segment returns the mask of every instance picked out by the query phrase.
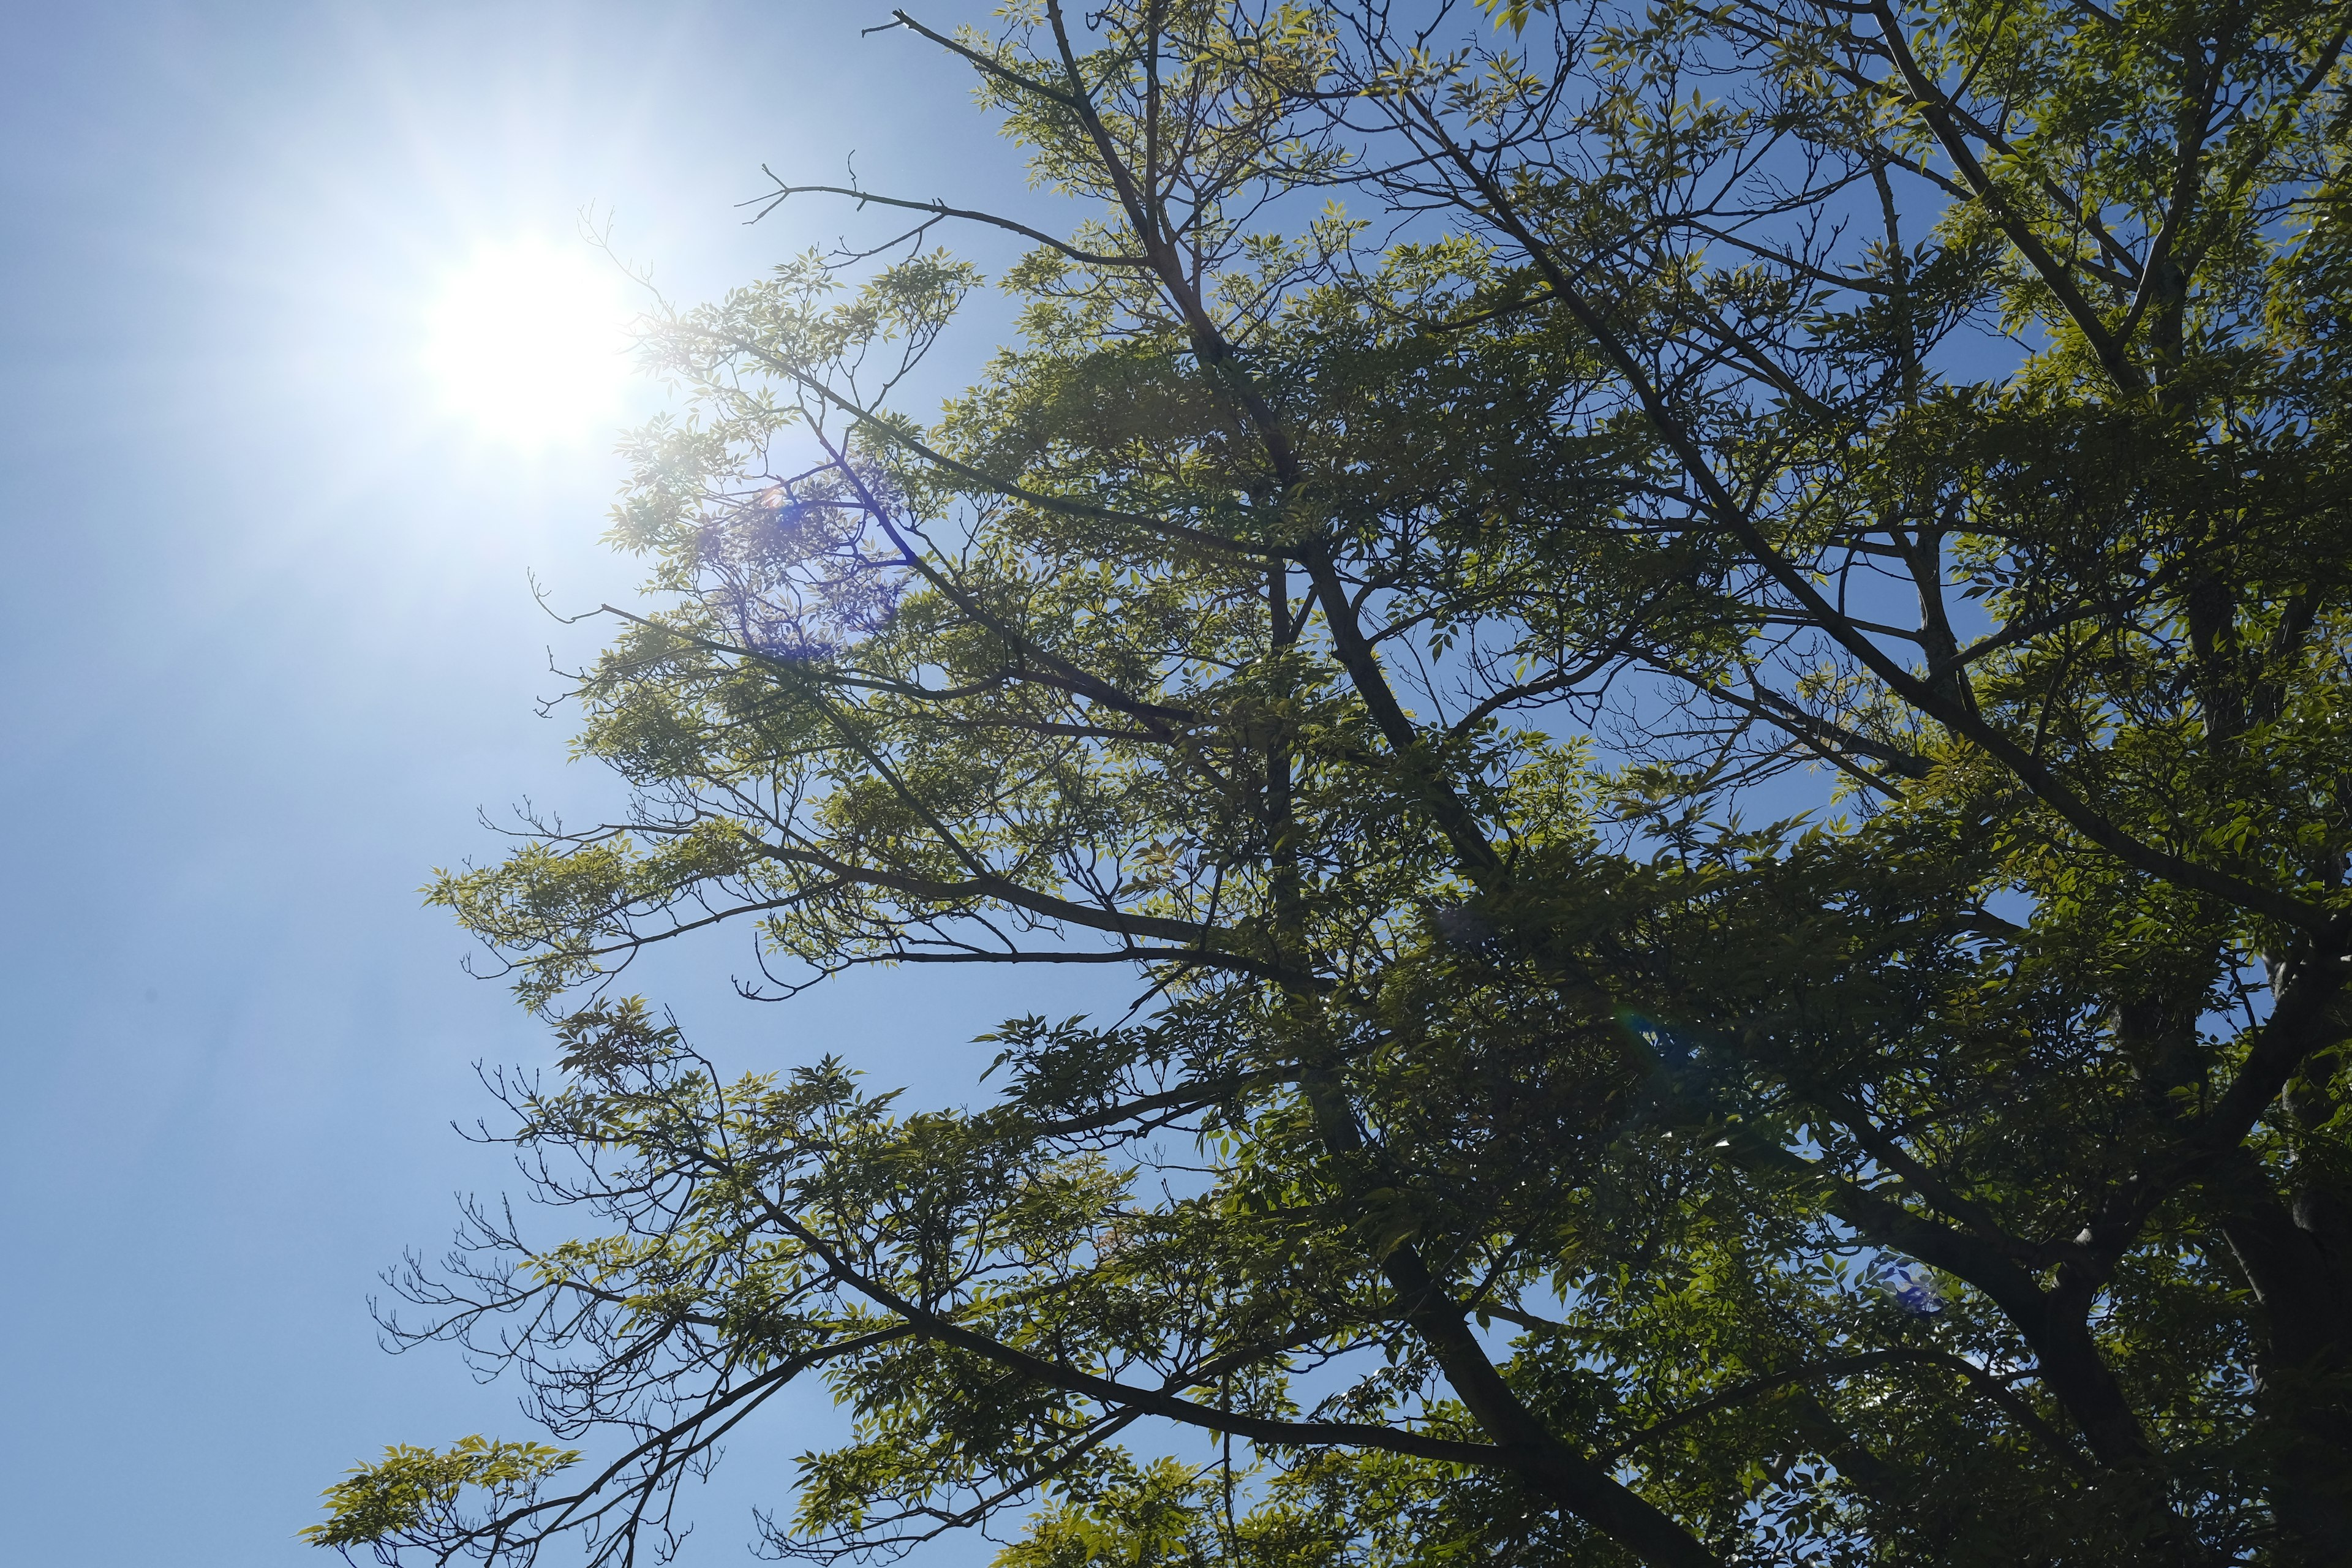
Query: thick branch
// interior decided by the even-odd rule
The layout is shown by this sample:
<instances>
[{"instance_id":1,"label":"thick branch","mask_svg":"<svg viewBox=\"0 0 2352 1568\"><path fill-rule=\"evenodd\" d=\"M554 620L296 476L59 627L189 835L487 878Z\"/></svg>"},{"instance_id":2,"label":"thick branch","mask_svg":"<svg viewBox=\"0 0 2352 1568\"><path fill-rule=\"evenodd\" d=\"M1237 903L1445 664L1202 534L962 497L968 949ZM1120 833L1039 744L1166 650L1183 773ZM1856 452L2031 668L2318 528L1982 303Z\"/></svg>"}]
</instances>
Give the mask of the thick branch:
<instances>
[{"instance_id":1,"label":"thick branch","mask_svg":"<svg viewBox=\"0 0 2352 1568\"><path fill-rule=\"evenodd\" d=\"M1885 0L1879 0L1870 7L1881 28L1881 39L1920 113L1976 196L1984 203L2005 235L2027 260L2091 347L2116 386L2129 397L2146 391L2146 378L2090 304L1977 159L1957 123L1944 97L1924 75L1909 49L1900 24Z\"/></svg>"}]
</instances>

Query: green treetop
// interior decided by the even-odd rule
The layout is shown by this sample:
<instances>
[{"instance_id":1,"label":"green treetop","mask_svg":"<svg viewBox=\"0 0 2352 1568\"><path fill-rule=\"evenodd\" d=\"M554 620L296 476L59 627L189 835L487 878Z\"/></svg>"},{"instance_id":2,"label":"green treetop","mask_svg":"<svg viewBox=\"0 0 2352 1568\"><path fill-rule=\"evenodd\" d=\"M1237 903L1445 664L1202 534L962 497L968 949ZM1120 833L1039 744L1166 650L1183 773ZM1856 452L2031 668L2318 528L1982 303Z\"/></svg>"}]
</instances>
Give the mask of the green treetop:
<instances>
[{"instance_id":1,"label":"green treetop","mask_svg":"<svg viewBox=\"0 0 2352 1568\"><path fill-rule=\"evenodd\" d=\"M639 434L614 538L650 563L649 598L580 684L582 746L635 788L625 821L533 830L507 859L434 885L556 1023L562 1075L506 1089L528 1169L582 1221L542 1237L486 1211L447 1268L406 1276L414 1336L457 1339L522 1375L556 1440L396 1450L338 1485L317 1540L389 1561L638 1561L671 1541L677 1485L795 1379L821 1380L856 1426L805 1458L763 1532L780 1553L831 1561L991 1527L1006 1566L2352 1563L2352 1030L2345 290L2352 276L2342 3L1771 0L1559 7L1015 0L989 32L944 33L905 13L879 46L953 50L1044 183L1092 214L1064 238L988 214L846 191L908 217L902 250L796 259L719 302L652 322L647 353L690 405ZM1147 991L1124 1018L1009 1020L971 1050L971 1109L905 1112L835 1056L730 1082L611 976L644 946L749 931L764 986L786 992L862 964L1115 964ZM982 278L932 243L963 221L1025 235L1018 335L929 422L892 400Z\"/></svg>"}]
</instances>

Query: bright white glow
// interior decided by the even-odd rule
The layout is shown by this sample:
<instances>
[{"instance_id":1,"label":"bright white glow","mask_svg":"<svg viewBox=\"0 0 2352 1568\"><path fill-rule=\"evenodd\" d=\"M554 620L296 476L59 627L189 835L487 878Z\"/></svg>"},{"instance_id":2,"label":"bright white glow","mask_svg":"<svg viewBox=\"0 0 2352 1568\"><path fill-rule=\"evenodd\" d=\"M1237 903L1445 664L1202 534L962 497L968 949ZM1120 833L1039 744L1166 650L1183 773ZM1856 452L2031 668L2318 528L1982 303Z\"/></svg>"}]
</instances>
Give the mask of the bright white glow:
<instances>
[{"instance_id":1,"label":"bright white glow","mask_svg":"<svg viewBox=\"0 0 2352 1568\"><path fill-rule=\"evenodd\" d=\"M576 247L521 243L482 249L446 277L427 314L425 361L448 409L487 437L524 447L577 444L604 437L620 411L620 395L628 374L625 325L630 315L621 277L609 262Z\"/></svg>"}]
</instances>

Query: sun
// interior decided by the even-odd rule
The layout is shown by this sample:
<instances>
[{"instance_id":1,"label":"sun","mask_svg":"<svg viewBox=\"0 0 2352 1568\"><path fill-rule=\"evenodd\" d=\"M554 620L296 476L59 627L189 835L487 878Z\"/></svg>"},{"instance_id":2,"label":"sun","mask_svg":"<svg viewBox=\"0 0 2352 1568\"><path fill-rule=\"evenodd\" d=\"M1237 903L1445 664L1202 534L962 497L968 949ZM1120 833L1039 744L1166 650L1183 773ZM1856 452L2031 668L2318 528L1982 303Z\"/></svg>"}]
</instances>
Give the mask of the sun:
<instances>
[{"instance_id":1,"label":"sun","mask_svg":"<svg viewBox=\"0 0 2352 1568\"><path fill-rule=\"evenodd\" d=\"M425 365L446 410L487 438L526 448L582 444L604 436L618 415L628 373L626 324L632 313L620 274L600 257L541 242L520 241L481 248L446 274L426 312L423 349Z\"/></svg>"}]
</instances>

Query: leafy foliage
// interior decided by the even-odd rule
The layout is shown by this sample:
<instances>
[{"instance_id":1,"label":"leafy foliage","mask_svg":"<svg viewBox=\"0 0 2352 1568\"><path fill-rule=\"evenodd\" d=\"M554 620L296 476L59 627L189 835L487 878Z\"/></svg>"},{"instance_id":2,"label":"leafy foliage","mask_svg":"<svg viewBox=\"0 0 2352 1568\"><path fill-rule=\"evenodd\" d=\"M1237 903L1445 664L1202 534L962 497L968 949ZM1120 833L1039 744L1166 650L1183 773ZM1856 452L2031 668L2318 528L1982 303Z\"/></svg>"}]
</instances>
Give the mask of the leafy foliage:
<instances>
[{"instance_id":1,"label":"leafy foliage","mask_svg":"<svg viewBox=\"0 0 2352 1568\"><path fill-rule=\"evenodd\" d=\"M689 405L638 435L613 540L647 561L656 602L580 679L581 747L632 783L633 813L582 830L535 822L506 860L441 875L432 892L499 955L565 1047L556 1082L496 1079L537 1195L588 1223L551 1244L483 1209L449 1264L401 1278L433 1338L520 1372L553 1434L616 1446L574 1491L544 1497L551 1449L397 1450L334 1489L320 1541L383 1556L520 1562L566 1541L600 1563L674 1549L677 1488L781 1389L819 1377L854 1421L761 1531L775 1552L830 1562L995 1526L1006 1564L2334 1563L2352 1555L2351 734L2343 338L2346 12L2315 4L1783 3L1389 7L1118 0L1090 18L1023 0L988 34L901 27L966 59L1042 184L1100 209L1066 239L975 213L1036 243L1002 282L1022 303L1019 336L928 424L891 402L982 278L930 242L945 208L848 192L915 218L896 249L801 258L722 300L652 322L646 351ZM1150 976L1128 1017L1008 1020L973 1058L975 1107L904 1113L836 1057L730 1082L612 977L641 949L732 922L756 932L757 991L782 995L864 963L1114 964Z\"/></svg>"},{"instance_id":2,"label":"leafy foliage","mask_svg":"<svg viewBox=\"0 0 2352 1568\"><path fill-rule=\"evenodd\" d=\"M490 1513L502 1513L531 1497L539 1482L579 1459L579 1453L536 1443L492 1442L478 1435L461 1439L446 1453L408 1445L392 1445L378 1463L355 1468L349 1479L328 1489L331 1520L301 1531L312 1543L339 1548L362 1543L421 1542L469 1527L471 1521L457 1506L467 1487L482 1490Z\"/></svg>"}]
</instances>

